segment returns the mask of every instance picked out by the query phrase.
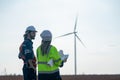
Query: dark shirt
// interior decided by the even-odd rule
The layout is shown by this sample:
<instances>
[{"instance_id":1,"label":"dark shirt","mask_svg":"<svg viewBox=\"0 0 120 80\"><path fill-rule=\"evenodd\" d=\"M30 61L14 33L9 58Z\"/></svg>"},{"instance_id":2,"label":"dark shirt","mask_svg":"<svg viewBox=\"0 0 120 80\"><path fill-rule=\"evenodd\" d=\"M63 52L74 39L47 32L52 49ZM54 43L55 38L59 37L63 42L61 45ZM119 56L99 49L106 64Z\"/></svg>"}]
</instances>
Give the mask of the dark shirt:
<instances>
[{"instance_id":1,"label":"dark shirt","mask_svg":"<svg viewBox=\"0 0 120 80\"><path fill-rule=\"evenodd\" d=\"M34 57L33 46L33 42L29 39L25 39L21 46L21 50L22 48L21 52L24 57L23 61L25 61L23 62L27 64L28 62L28 60L33 59L34 59L35 55Z\"/></svg>"}]
</instances>

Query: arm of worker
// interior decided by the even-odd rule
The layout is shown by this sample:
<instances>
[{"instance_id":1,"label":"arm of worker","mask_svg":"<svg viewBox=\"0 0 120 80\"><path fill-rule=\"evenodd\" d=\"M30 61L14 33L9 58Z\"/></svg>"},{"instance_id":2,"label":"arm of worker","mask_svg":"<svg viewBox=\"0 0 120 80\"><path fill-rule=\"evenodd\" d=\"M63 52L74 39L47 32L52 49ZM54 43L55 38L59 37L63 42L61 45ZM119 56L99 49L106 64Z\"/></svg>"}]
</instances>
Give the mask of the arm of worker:
<instances>
[{"instance_id":1,"label":"arm of worker","mask_svg":"<svg viewBox=\"0 0 120 80\"><path fill-rule=\"evenodd\" d=\"M36 72L36 67L34 67L31 59L29 61L28 59L29 67L29 68L33 68Z\"/></svg>"},{"instance_id":2,"label":"arm of worker","mask_svg":"<svg viewBox=\"0 0 120 80\"><path fill-rule=\"evenodd\" d=\"M52 54L48 57L51 57L53 60L54 66L59 67L60 66L62 61L59 53L56 48L57 47L52 46L50 51L52 51L49 53L55 53L53 54Z\"/></svg>"}]
</instances>

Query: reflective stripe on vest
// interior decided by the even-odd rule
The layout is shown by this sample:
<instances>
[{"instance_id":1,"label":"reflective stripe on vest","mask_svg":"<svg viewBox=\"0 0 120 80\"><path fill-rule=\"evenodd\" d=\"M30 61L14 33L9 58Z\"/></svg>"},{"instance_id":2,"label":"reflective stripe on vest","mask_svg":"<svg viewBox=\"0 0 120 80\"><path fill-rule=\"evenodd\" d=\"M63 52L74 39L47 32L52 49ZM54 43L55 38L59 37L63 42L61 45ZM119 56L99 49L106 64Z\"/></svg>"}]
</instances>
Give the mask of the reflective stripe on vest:
<instances>
[{"instance_id":1,"label":"reflective stripe on vest","mask_svg":"<svg viewBox=\"0 0 120 80\"><path fill-rule=\"evenodd\" d=\"M49 65L47 63L49 62L46 62L38 61L38 64L44 64ZM61 58L57 59L59 60L55 60L52 62L57 62L61 60Z\"/></svg>"},{"instance_id":2,"label":"reflective stripe on vest","mask_svg":"<svg viewBox=\"0 0 120 80\"><path fill-rule=\"evenodd\" d=\"M59 69L57 69L53 71L38 71L38 74L51 74L59 71Z\"/></svg>"}]
</instances>

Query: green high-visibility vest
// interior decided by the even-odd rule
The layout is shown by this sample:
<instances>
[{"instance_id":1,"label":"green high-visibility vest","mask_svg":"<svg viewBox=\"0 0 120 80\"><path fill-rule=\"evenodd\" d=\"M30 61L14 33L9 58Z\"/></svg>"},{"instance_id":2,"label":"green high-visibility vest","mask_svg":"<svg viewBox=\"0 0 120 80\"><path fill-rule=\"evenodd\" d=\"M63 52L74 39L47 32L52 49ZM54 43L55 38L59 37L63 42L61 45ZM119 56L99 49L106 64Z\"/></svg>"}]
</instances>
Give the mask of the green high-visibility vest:
<instances>
[{"instance_id":1,"label":"green high-visibility vest","mask_svg":"<svg viewBox=\"0 0 120 80\"><path fill-rule=\"evenodd\" d=\"M55 47L51 45L50 48L50 49L48 53L49 54L42 55L41 47L40 45L37 49L37 54L38 68L38 73L53 73L59 70L59 66L61 65L62 61L60 57L60 55ZM47 64L52 58L54 63L53 66L51 66Z\"/></svg>"}]
</instances>

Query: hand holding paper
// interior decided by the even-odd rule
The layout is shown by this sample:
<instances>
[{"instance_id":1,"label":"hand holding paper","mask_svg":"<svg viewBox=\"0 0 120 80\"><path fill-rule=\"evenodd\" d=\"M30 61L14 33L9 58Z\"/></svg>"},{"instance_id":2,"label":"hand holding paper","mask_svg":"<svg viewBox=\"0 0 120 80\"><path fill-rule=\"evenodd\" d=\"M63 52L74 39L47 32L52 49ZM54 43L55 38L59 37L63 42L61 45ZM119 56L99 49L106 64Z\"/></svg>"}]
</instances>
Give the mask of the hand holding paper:
<instances>
[{"instance_id":1,"label":"hand holding paper","mask_svg":"<svg viewBox=\"0 0 120 80\"><path fill-rule=\"evenodd\" d=\"M63 50L60 50L59 53L61 57L61 60L65 62L67 61L69 55L67 53L66 56L63 52Z\"/></svg>"}]
</instances>

